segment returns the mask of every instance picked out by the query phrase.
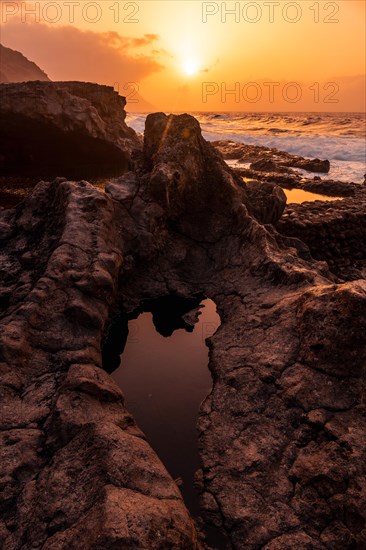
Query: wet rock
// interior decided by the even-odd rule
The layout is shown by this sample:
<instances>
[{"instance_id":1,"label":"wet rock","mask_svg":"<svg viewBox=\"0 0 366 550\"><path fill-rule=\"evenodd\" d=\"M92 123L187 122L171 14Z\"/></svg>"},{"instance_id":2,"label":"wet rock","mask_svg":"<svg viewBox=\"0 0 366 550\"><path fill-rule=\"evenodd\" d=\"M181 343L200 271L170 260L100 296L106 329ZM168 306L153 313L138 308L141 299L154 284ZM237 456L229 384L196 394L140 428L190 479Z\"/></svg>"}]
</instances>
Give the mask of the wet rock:
<instances>
[{"instance_id":1,"label":"wet rock","mask_svg":"<svg viewBox=\"0 0 366 550\"><path fill-rule=\"evenodd\" d=\"M244 144L229 140L213 141L212 144L219 150L225 159L236 159L240 162L253 164L249 167L254 170L266 172L280 172L287 173L289 167L296 168L300 168L312 172L328 173L330 169L330 164L328 160L312 159L306 159L300 156L291 154L274 148Z\"/></svg>"},{"instance_id":2,"label":"wet rock","mask_svg":"<svg viewBox=\"0 0 366 550\"><path fill-rule=\"evenodd\" d=\"M251 170L268 172L280 172L284 173L289 172L289 169L285 167L276 164L273 160L269 159L262 159L250 164L250 168Z\"/></svg>"},{"instance_id":3,"label":"wet rock","mask_svg":"<svg viewBox=\"0 0 366 550\"><path fill-rule=\"evenodd\" d=\"M246 180L254 179L263 182L271 182L276 184L285 189L300 189L314 193L334 197L348 197L353 196L360 190L360 185L351 182L347 182L316 178L310 179L305 178L299 173L294 172L284 173L279 173L275 171L265 172L258 170L257 171L250 168L245 168L234 166L231 168L239 175Z\"/></svg>"},{"instance_id":4,"label":"wet rock","mask_svg":"<svg viewBox=\"0 0 366 550\"><path fill-rule=\"evenodd\" d=\"M221 140L217 141L213 141L212 144L216 149L220 151L224 159L229 160L237 160L241 159L243 163L244 162L249 162L246 155L248 151L247 146L244 144L228 140ZM252 156L248 158L254 158Z\"/></svg>"},{"instance_id":5,"label":"wet rock","mask_svg":"<svg viewBox=\"0 0 366 550\"><path fill-rule=\"evenodd\" d=\"M359 185L351 183L335 181L333 180L323 180L314 178L314 181L309 180L305 180L297 187L314 193L323 194L327 196L342 197L347 197L354 196L359 190Z\"/></svg>"}]
</instances>

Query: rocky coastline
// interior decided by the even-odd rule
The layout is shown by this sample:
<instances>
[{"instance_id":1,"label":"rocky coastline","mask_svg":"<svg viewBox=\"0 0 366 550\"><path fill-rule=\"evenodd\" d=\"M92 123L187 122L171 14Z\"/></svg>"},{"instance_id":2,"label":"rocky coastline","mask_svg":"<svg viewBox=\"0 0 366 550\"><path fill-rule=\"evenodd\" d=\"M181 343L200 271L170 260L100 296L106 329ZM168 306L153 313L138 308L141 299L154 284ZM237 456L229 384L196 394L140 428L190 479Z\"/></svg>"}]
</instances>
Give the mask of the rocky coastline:
<instances>
[{"instance_id":1,"label":"rocky coastline","mask_svg":"<svg viewBox=\"0 0 366 550\"><path fill-rule=\"evenodd\" d=\"M224 547L237 550L352 549L366 547L366 452L365 437L366 283L363 267L365 244L365 190L349 183L343 202L287 205L278 181L285 176L302 185L300 176L274 171L275 158L267 171L250 168L250 184L226 163L220 150L204 140L198 123L192 116L157 113L147 116L143 145L124 121L124 100L113 96L113 90L88 84L32 83L44 96L89 113L77 123L91 139L115 144L123 159L120 177L108 179L103 190L84 180L72 182L69 176L41 182L13 208L0 209L1 266L0 271L0 378L1 492L0 547L9 550L38 548L53 549L207 549L202 527L214 526L225 540ZM117 313L134 311L145 300L170 295L190 298L200 293L216 302L222 325L208 341L213 388L201 406L198 427L202 468L196 475L202 498L202 522L199 527L189 515L178 489L124 405L123 393L102 367L102 347ZM44 138L51 126L56 126L64 144L75 138L74 127L66 131L46 106L36 112L27 85L1 85L0 94L10 98L4 111L8 121L12 110L26 117L24 102L15 107L16 87L32 106L35 119L47 113Z\"/></svg>"}]
</instances>

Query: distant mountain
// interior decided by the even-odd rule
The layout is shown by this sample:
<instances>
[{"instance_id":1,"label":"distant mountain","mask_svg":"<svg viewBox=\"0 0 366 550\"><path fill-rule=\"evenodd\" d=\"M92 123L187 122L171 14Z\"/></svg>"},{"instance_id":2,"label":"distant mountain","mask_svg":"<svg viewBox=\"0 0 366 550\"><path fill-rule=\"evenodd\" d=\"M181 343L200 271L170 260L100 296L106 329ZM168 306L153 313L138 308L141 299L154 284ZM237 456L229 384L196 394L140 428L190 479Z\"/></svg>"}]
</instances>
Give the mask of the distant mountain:
<instances>
[{"instance_id":1,"label":"distant mountain","mask_svg":"<svg viewBox=\"0 0 366 550\"><path fill-rule=\"evenodd\" d=\"M33 62L28 60L24 55L19 52L6 47L0 44L0 83L15 82L33 81L37 80L46 81L50 80L44 71L43 71Z\"/></svg>"},{"instance_id":2,"label":"distant mountain","mask_svg":"<svg viewBox=\"0 0 366 550\"><path fill-rule=\"evenodd\" d=\"M43 81L51 81L45 72L37 66L34 62L30 61L21 53L6 47L0 44L0 83L12 83L38 80ZM126 98L127 102L126 109L127 112L153 112L157 110L152 104L147 101L136 91L133 95L133 101L129 101L128 94ZM122 91L120 95L124 95Z\"/></svg>"}]
</instances>

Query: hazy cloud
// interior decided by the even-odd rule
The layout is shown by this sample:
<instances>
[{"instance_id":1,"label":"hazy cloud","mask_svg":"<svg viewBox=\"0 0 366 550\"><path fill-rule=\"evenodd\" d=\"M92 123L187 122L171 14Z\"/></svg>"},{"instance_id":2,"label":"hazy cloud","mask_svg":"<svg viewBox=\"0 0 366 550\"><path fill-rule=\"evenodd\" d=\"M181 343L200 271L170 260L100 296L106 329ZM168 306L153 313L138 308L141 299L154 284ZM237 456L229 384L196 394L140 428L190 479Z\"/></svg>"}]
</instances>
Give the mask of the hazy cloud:
<instances>
[{"instance_id":1,"label":"hazy cloud","mask_svg":"<svg viewBox=\"0 0 366 550\"><path fill-rule=\"evenodd\" d=\"M102 33L81 30L72 26L52 26L40 23L23 23L17 19L12 19L2 27L2 43L6 46L19 51L31 60L37 63L49 76L53 80L83 80L107 84L131 82L139 82L147 76L164 68L161 62L161 55L154 55L149 52L144 52L144 48L153 46L158 42L159 36L155 34L146 34L139 38L125 37L116 32L106 32Z\"/></svg>"}]
</instances>

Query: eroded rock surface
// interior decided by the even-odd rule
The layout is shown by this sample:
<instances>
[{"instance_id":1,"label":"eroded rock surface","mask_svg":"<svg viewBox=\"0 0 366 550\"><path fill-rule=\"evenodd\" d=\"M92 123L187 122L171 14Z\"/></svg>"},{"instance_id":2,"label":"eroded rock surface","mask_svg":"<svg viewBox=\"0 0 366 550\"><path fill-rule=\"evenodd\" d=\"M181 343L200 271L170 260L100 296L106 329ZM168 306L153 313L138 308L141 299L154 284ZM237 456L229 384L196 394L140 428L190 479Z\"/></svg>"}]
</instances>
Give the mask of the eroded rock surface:
<instances>
[{"instance_id":1,"label":"eroded rock surface","mask_svg":"<svg viewBox=\"0 0 366 550\"><path fill-rule=\"evenodd\" d=\"M299 189L317 194L335 197L350 197L355 195L360 188L359 184L335 180L318 176L311 177L300 172L296 168L311 172L328 173L330 169L329 160L307 159L273 148L244 144L230 140L212 141L216 149L223 155L224 159L238 161L230 166L236 173L247 181L251 180L274 184L286 189Z\"/></svg>"},{"instance_id":2,"label":"eroded rock surface","mask_svg":"<svg viewBox=\"0 0 366 550\"><path fill-rule=\"evenodd\" d=\"M125 110L126 100L110 87L90 83L76 82L41 82L37 81L14 84L0 84L0 174L45 176L58 175L81 178L99 174L120 174L128 169L132 153L141 146L134 131L125 124Z\"/></svg>"},{"instance_id":3,"label":"eroded rock surface","mask_svg":"<svg viewBox=\"0 0 366 550\"><path fill-rule=\"evenodd\" d=\"M213 390L202 405L199 423L202 470L199 474L205 522L214 524L226 537L228 547L240 550L309 548L323 550L363 548L366 544L366 463L364 385L366 310L366 280L336 284L326 264L298 252L302 246L253 218L249 191L213 148L203 140L198 123L188 115L166 117L162 112L147 118L144 149L135 162L136 169L109 183L104 195L85 183L61 181L40 184L30 198L13 210L2 212L3 242L2 300L6 309L1 319L3 415L1 426L16 451L12 456L6 448L2 469L4 473L1 535L3 548L66 548L85 538L85 548L198 548L196 532L175 486L123 406L123 394L101 369L101 339L107 322L119 308L128 313L146 299L172 294L186 297L200 292L216 302L222 324L209 343Z\"/></svg>"},{"instance_id":4,"label":"eroded rock surface","mask_svg":"<svg viewBox=\"0 0 366 550\"><path fill-rule=\"evenodd\" d=\"M344 548L361 547L365 542L365 522L366 504L363 491L365 449L362 393L365 352L366 285L364 280L339 286L331 283L331 276L324 265L300 260L294 248L287 248L274 233L269 233L249 215L244 205L241 211L242 223L236 221L235 230L213 242L202 234L198 244L185 224L185 209L180 214L182 221L170 220L170 201L162 202L158 210L145 192L158 160L160 176L153 181L161 197L169 196L176 182L184 181L186 166L173 156L175 139L182 127L196 128L189 119L154 116L147 123L145 139L149 141L149 128L153 128L154 141L163 151L162 155L153 147L145 148L145 167L138 176L127 176L109 186L107 191L126 211L132 219L142 220L141 210L149 207L159 221L141 223L138 230L145 236L142 246L129 251L134 260L133 281L127 279L122 289L122 298L127 307L136 298L167 292L185 292L202 291L217 303L223 325L210 341L211 353L210 366L214 381L213 391L202 407L200 420L203 504L206 515L227 534L229 546L239 549L260 548ZM206 196L208 200L202 214L209 235L215 198ZM200 137L193 133L193 148L188 139L180 144L188 158ZM249 199L231 179L232 190L250 207ZM155 254L147 260L146 241L155 245ZM205 148L207 170L216 156ZM211 186L215 189L223 180L211 178ZM196 169L195 159L191 157L190 174Z\"/></svg>"},{"instance_id":5,"label":"eroded rock surface","mask_svg":"<svg viewBox=\"0 0 366 550\"><path fill-rule=\"evenodd\" d=\"M265 224L273 224L280 220L286 206L287 199L285 194L281 187L273 183L267 182L250 181L245 184L246 191L249 198L251 211L256 218L256 219Z\"/></svg>"},{"instance_id":6,"label":"eroded rock surface","mask_svg":"<svg viewBox=\"0 0 366 550\"><path fill-rule=\"evenodd\" d=\"M195 529L177 488L126 410L122 393L110 377L101 369L101 341L109 311L116 298L118 275L123 261L114 208L111 199L88 184L57 180L52 183L40 183L30 197L14 211L4 211L1 220L1 299L2 303L0 377L1 405L0 421L2 444L1 448L0 545L4 550L42 547L51 549L78 548L197 548Z\"/></svg>"},{"instance_id":7,"label":"eroded rock surface","mask_svg":"<svg viewBox=\"0 0 366 550\"><path fill-rule=\"evenodd\" d=\"M327 261L331 270L345 280L353 280L365 277L366 269L366 187L358 186L354 195L341 201L325 202L319 201L288 205L283 216L276 226L279 232L287 236L300 239L308 245L312 255L318 260Z\"/></svg>"}]
</instances>

